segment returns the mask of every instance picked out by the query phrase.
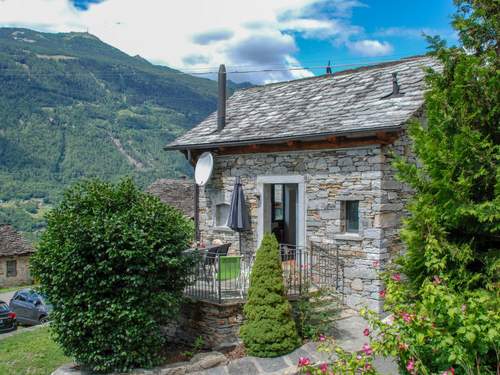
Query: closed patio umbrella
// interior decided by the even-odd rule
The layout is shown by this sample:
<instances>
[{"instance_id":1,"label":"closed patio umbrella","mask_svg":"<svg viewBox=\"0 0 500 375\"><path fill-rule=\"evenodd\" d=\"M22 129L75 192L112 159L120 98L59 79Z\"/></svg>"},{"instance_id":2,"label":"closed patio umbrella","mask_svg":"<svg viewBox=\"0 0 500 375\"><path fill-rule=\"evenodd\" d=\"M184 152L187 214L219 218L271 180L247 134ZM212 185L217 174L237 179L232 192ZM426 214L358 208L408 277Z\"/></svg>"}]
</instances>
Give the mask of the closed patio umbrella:
<instances>
[{"instance_id":1,"label":"closed patio umbrella","mask_svg":"<svg viewBox=\"0 0 500 375\"><path fill-rule=\"evenodd\" d=\"M239 247L241 253L241 232L249 229L249 225L248 214L246 207L243 189L241 184L240 177L236 177L234 188L232 195L228 221L228 226L233 230L239 232Z\"/></svg>"}]
</instances>

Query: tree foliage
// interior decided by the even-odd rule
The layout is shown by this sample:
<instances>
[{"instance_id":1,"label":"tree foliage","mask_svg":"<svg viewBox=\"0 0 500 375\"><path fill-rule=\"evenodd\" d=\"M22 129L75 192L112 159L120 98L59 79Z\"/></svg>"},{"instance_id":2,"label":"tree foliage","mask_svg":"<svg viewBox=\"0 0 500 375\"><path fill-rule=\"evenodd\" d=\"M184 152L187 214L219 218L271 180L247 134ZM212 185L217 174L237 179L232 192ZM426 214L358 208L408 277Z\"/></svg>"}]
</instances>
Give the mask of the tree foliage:
<instances>
[{"instance_id":1,"label":"tree foliage","mask_svg":"<svg viewBox=\"0 0 500 375\"><path fill-rule=\"evenodd\" d=\"M377 373L373 366L374 354L397 357L401 374L480 375L500 373L500 160L499 54L500 4L497 0L455 0L458 10L452 22L460 37L461 46L450 48L438 37L429 38L432 55L441 62L441 70L428 72L429 89L425 98L425 122L414 122L410 130L418 165L400 159L396 163L400 179L414 189L415 195L409 207L410 214L402 232L407 251L397 262L399 269L387 271L383 276L388 288L380 293L385 300L384 309L391 314L383 322L377 313L367 313L374 331L366 330L366 335L371 336L371 346L366 343L360 356L350 356L334 346L341 360L322 368L312 368L309 364L302 366L304 372L313 374L349 371L370 374Z\"/></svg>"},{"instance_id":2,"label":"tree foliage","mask_svg":"<svg viewBox=\"0 0 500 375\"><path fill-rule=\"evenodd\" d=\"M292 308L285 294L279 245L274 235L268 233L264 235L261 245L257 251L256 258L252 269L248 299L244 307L244 311L246 320L240 330L240 334L248 354L260 357L274 357L288 353L295 349L300 342L292 313Z\"/></svg>"},{"instance_id":3,"label":"tree foliage","mask_svg":"<svg viewBox=\"0 0 500 375\"><path fill-rule=\"evenodd\" d=\"M456 0L458 10L452 22L460 37L462 46L449 48L438 38L430 38L431 52L442 64L442 70L428 72L427 80L429 87L425 100L426 122L414 122L410 130L419 166L400 159L396 164L400 178L416 191L409 208L410 215L401 234L407 248L406 254L398 261L403 277L387 274L386 309L393 314L393 324L389 326L374 319L379 332L385 336L373 345L386 354L398 355L402 373L441 373L450 369L459 374L497 373L499 364L500 320L500 135L499 24L500 5L497 0Z\"/></svg>"},{"instance_id":4,"label":"tree foliage","mask_svg":"<svg viewBox=\"0 0 500 375\"><path fill-rule=\"evenodd\" d=\"M66 191L62 202L48 214L48 226L42 237L38 250L31 260L33 274L41 282L42 290L54 306L51 327L57 341L68 355L73 357L79 363L96 371L124 370L134 367L150 367L158 362L160 350L164 341L160 331L160 323L175 317L189 273L190 260L182 255L192 237L192 223L176 210L163 204L156 198L139 191L130 180L126 179L115 185L94 180L80 183Z\"/></svg>"}]
</instances>

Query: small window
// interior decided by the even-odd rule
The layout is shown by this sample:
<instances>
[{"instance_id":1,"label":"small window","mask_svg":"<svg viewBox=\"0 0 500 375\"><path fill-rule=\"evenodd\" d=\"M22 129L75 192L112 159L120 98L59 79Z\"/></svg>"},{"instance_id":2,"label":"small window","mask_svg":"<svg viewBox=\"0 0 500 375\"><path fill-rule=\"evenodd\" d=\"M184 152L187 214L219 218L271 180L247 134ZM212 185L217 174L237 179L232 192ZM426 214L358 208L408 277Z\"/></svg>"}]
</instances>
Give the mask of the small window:
<instances>
[{"instance_id":1,"label":"small window","mask_svg":"<svg viewBox=\"0 0 500 375\"><path fill-rule=\"evenodd\" d=\"M344 208L345 226L344 228L345 232L352 233L359 233L359 201L344 201Z\"/></svg>"},{"instance_id":2,"label":"small window","mask_svg":"<svg viewBox=\"0 0 500 375\"><path fill-rule=\"evenodd\" d=\"M272 216L272 221L274 222L283 220L283 210L284 204L283 200L284 184L271 184Z\"/></svg>"},{"instance_id":3,"label":"small window","mask_svg":"<svg viewBox=\"0 0 500 375\"><path fill-rule=\"evenodd\" d=\"M229 215L230 205L225 203L221 203L216 205L215 220L216 227L227 227Z\"/></svg>"},{"instance_id":4,"label":"small window","mask_svg":"<svg viewBox=\"0 0 500 375\"><path fill-rule=\"evenodd\" d=\"M16 277L17 275L17 261L15 260L8 260L6 261L7 273L6 272L7 277Z\"/></svg>"}]
</instances>

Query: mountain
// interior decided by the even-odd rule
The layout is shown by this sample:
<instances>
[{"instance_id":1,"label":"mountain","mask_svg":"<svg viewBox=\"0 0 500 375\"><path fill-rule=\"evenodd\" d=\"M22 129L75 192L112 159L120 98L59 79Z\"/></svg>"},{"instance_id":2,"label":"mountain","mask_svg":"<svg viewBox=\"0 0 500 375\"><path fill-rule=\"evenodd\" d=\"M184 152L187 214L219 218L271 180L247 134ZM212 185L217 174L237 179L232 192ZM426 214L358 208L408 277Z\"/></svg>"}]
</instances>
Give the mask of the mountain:
<instances>
[{"instance_id":1,"label":"mountain","mask_svg":"<svg viewBox=\"0 0 500 375\"><path fill-rule=\"evenodd\" d=\"M97 177L108 180L116 180L123 176L132 175L138 184L145 186L157 178L174 177L191 172L182 155L163 151L162 147L205 117L216 108L217 82L188 75L167 67L154 65L139 56L130 56L87 33L43 33L26 29L0 28L0 223L7 221L23 232L35 232L43 227L43 212L58 200L63 189L83 177ZM231 82L230 91L239 87Z\"/></svg>"}]
</instances>

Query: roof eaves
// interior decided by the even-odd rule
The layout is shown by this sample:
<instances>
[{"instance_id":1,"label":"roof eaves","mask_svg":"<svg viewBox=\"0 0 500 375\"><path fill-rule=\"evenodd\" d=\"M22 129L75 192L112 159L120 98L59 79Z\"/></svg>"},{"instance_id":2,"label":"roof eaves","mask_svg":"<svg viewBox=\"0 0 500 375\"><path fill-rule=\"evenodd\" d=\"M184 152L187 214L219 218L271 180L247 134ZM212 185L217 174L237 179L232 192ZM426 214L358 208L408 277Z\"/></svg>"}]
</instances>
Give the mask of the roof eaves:
<instances>
[{"instance_id":1,"label":"roof eaves","mask_svg":"<svg viewBox=\"0 0 500 375\"><path fill-rule=\"evenodd\" d=\"M275 137L251 139L240 141L230 141L209 143L168 145L164 147L164 151L172 151L177 150L177 151L201 149L210 149L220 147L234 147L255 144L273 144L291 141L311 141L323 139L327 137L338 136L344 135L345 136L363 133L370 133L382 131L397 131L402 129L403 124L395 126L388 126L365 129L357 129L346 131L328 132L311 134L302 136L296 135L284 137Z\"/></svg>"}]
</instances>

